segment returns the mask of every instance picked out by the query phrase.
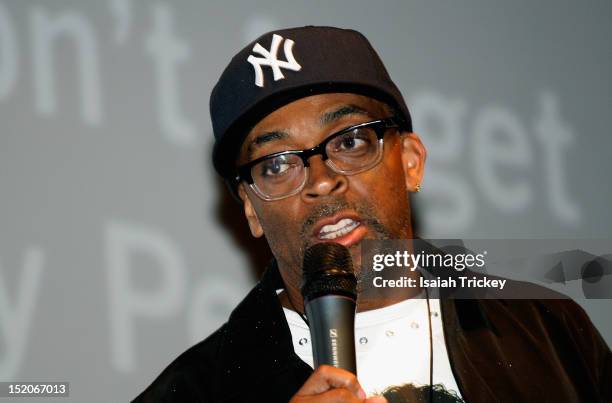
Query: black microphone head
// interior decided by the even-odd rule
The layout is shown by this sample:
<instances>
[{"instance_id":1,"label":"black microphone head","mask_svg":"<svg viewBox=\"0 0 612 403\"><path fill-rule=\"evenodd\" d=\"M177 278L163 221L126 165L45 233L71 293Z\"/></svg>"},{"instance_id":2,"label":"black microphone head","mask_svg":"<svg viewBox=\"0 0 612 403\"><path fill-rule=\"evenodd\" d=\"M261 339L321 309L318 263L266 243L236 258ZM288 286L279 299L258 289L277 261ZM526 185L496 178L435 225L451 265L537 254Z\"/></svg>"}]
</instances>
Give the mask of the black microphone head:
<instances>
[{"instance_id":1,"label":"black microphone head","mask_svg":"<svg viewBox=\"0 0 612 403\"><path fill-rule=\"evenodd\" d=\"M352 258L349 251L345 246L335 243L318 243L307 249L304 256L303 271L303 276L301 292L305 300L309 300L324 295L343 295L355 299L357 294L356 289L357 281L353 269Z\"/></svg>"}]
</instances>

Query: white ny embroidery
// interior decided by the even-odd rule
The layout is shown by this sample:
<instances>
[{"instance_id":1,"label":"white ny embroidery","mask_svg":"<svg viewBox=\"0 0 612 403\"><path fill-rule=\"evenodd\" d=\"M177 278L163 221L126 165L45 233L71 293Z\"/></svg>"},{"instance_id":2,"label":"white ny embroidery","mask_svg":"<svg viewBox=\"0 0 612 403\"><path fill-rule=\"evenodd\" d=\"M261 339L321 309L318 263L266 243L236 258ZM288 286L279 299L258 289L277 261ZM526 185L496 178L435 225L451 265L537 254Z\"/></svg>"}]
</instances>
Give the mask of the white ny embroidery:
<instances>
[{"instance_id":1,"label":"white ny embroidery","mask_svg":"<svg viewBox=\"0 0 612 403\"><path fill-rule=\"evenodd\" d=\"M257 57L250 55L246 60L253 65L255 72L255 85L262 88L264 84L262 65L270 66L272 70L274 82L285 78L280 68L282 68L294 71L300 71L301 67L294 58L292 51L294 41L290 39L286 39L283 47L286 59L286 61L279 60L277 57L278 50L280 45L283 40L282 36L274 34L272 38L270 52L264 48L257 42L252 51L261 55L264 57Z\"/></svg>"}]
</instances>

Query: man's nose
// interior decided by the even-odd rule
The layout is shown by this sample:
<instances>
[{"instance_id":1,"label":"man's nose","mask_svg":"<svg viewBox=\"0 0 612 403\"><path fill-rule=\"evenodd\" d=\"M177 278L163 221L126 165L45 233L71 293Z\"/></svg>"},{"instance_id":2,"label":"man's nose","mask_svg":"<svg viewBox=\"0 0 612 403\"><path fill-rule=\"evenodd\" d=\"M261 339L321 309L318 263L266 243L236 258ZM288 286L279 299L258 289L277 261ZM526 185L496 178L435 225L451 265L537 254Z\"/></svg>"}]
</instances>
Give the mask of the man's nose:
<instances>
[{"instance_id":1,"label":"man's nose","mask_svg":"<svg viewBox=\"0 0 612 403\"><path fill-rule=\"evenodd\" d=\"M344 193L348 188L348 180L345 176L334 171L325 163L320 155L316 155L309 159L309 177L301 194L304 201L308 202L313 201L319 198Z\"/></svg>"}]
</instances>

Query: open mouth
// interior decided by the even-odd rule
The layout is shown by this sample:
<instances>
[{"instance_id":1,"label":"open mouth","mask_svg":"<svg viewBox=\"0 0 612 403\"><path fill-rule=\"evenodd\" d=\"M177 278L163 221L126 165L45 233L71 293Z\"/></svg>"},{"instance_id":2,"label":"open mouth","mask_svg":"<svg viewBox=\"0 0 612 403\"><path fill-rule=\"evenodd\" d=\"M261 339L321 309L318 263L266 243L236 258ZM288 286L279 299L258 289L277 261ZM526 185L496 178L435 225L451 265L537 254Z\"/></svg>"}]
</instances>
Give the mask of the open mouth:
<instances>
[{"instance_id":1,"label":"open mouth","mask_svg":"<svg viewBox=\"0 0 612 403\"><path fill-rule=\"evenodd\" d=\"M337 223L333 224L324 225L318 232L317 237L322 240L332 240L343 236L349 233L359 226L361 222L348 218L341 218Z\"/></svg>"},{"instance_id":2,"label":"open mouth","mask_svg":"<svg viewBox=\"0 0 612 403\"><path fill-rule=\"evenodd\" d=\"M316 225L312 233L317 242L332 242L341 244L347 247L353 246L358 243L366 236L367 232L366 226L362 224L362 219L355 213L347 211L322 219Z\"/></svg>"}]
</instances>

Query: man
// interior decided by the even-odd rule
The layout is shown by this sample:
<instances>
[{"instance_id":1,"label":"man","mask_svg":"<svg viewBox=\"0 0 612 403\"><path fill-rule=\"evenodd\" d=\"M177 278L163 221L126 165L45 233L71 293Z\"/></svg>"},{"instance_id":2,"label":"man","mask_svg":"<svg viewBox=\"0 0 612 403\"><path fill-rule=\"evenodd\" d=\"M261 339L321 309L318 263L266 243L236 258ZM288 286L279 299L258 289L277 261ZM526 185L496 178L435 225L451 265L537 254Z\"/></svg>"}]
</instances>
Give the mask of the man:
<instances>
[{"instance_id":1,"label":"man","mask_svg":"<svg viewBox=\"0 0 612 403\"><path fill-rule=\"evenodd\" d=\"M180 356L135 400L150 402L232 401L359 402L398 401L478 401L612 401L612 355L584 313L575 303L567 300L518 301L512 300L435 300L414 298L414 289L376 290L361 269L360 244L367 239L413 239L409 193L419 191L427 152L413 129L407 106L369 42L358 32L326 27L305 27L276 31L261 36L234 57L222 75L211 96L211 114L216 140L212 162L240 200L253 237L265 236L275 257L261 280L218 331ZM321 242L337 242L349 248L359 280L356 325L358 376L326 365L313 370L310 336L301 315L305 310L300 292L303 254L308 247Z\"/></svg>"}]
</instances>

